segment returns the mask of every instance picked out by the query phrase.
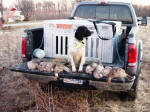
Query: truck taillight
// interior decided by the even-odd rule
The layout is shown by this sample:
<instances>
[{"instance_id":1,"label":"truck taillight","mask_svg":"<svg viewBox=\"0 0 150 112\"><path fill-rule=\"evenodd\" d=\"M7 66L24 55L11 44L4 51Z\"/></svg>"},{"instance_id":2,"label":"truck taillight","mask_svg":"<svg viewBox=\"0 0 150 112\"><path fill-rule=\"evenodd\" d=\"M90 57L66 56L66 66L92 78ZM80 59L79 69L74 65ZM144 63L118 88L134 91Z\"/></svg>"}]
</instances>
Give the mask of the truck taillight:
<instances>
[{"instance_id":1,"label":"truck taillight","mask_svg":"<svg viewBox=\"0 0 150 112\"><path fill-rule=\"evenodd\" d=\"M22 58L26 58L26 38L23 37L22 40Z\"/></svg>"},{"instance_id":2,"label":"truck taillight","mask_svg":"<svg viewBox=\"0 0 150 112\"><path fill-rule=\"evenodd\" d=\"M102 5L105 5L106 3L107 2L103 1L99 3Z\"/></svg>"},{"instance_id":3,"label":"truck taillight","mask_svg":"<svg viewBox=\"0 0 150 112\"><path fill-rule=\"evenodd\" d=\"M129 44L128 47L128 62L127 66L130 67L136 67L137 53L137 49L135 44Z\"/></svg>"}]
</instances>

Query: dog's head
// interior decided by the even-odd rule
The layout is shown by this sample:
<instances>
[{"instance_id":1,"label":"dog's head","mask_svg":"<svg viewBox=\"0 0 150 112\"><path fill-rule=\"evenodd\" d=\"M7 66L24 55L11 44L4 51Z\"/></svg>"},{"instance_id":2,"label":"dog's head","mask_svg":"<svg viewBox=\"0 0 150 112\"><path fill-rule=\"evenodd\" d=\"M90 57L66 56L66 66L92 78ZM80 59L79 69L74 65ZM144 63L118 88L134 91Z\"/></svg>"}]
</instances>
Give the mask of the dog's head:
<instances>
[{"instance_id":1,"label":"dog's head","mask_svg":"<svg viewBox=\"0 0 150 112\"><path fill-rule=\"evenodd\" d=\"M83 26L79 26L76 31L75 34L75 38L79 40L83 40L83 38L87 38L89 35L90 37L93 32L88 29L87 27Z\"/></svg>"}]
</instances>

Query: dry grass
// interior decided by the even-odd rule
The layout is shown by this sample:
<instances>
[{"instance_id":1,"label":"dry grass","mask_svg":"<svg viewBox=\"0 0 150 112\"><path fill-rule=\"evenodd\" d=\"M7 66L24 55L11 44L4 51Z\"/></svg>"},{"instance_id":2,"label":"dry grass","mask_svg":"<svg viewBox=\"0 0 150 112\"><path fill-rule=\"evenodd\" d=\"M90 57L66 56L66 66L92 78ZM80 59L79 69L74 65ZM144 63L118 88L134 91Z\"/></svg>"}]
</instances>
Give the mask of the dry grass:
<instances>
[{"instance_id":1,"label":"dry grass","mask_svg":"<svg viewBox=\"0 0 150 112\"><path fill-rule=\"evenodd\" d=\"M32 82L32 84L30 86L30 91L31 95L35 98L37 104L37 108L41 111L48 112L94 112L100 111L103 112L108 111L113 112L117 112L122 111L123 108L122 107L123 105L129 105L125 108L127 108L128 111L128 106L132 105L130 108L132 108L133 107L135 102L130 101L126 100L124 103L122 100L120 100L121 97L119 92L102 91L92 90L72 90L65 88L64 88L60 90L56 90L53 86L53 85L36 85L34 84L38 82ZM134 111L134 108L133 109Z\"/></svg>"},{"instance_id":2,"label":"dry grass","mask_svg":"<svg viewBox=\"0 0 150 112\"><path fill-rule=\"evenodd\" d=\"M33 97L34 95L35 100L37 104L37 108L41 111L48 112L58 112L62 111L77 112L85 112L89 108L88 101L88 95L86 91L75 92L71 92L65 89L61 90L58 90L54 89L52 85L40 85L36 82L31 82L30 80L30 92ZM36 83L36 85L34 84ZM44 88L42 87L44 86Z\"/></svg>"},{"instance_id":3,"label":"dry grass","mask_svg":"<svg viewBox=\"0 0 150 112\"><path fill-rule=\"evenodd\" d=\"M40 84L39 83L35 81L31 81L19 78L22 82L23 80L25 84L29 90L30 96L32 98L36 101L36 105L34 109L29 107L29 112L35 111L38 112L92 112L149 112L150 110L150 84L149 82L150 78L149 73L150 75L150 52L149 54L150 44L149 46L150 40L149 36L150 34L150 25L146 26L148 27L140 27L139 31L136 38L144 40L143 41L143 59L142 72L140 78L138 90L138 97L136 101L132 101L126 100L125 102L119 99L121 98L119 93L117 92L104 91L88 90L72 90L65 88L60 88L59 90L52 85L48 85ZM3 66L7 67L21 63L21 56L20 52L21 44L21 36L23 32L24 28L17 28L19 29L14 29L2 31L0 31L0 64L1 68ZM6 84L9 78L10 81L11 76L9 75L10 78L7 77L2 80L6 79L4 80ZM13 73L9 71L7 74L11 74ZM5 73L0 74L5 76ZM29 26L27 26L27 28L32 28ZM0 106L1 108L1 104L0 102Z\"/></svg>"}]
</instances>

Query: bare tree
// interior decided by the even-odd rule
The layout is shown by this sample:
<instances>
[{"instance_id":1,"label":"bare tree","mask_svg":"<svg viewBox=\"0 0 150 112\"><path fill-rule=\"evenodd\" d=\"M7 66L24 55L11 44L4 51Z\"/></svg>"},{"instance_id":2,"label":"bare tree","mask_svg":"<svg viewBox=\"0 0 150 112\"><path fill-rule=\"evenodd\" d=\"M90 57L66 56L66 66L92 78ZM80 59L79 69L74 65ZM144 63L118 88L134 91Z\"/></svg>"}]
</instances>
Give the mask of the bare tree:
<instances>
[{"instance_id":1,"label":"bare tree","mask_svg":"<svg viewBox=\"0 0 150 112\"><path fill-rule=\"evenodd\" d=\"M59 2L57 4L57 8L59 16L61 17L64 13L65 12L67 11L67 1L65 0L59 0Z\"/></svg>"},{"instance_id":2,"label":"bare tree","mask_svg":"<svg viewBox=\"0 0 150 112\"><path fill-rule=\"evenodd\" d=\"M150 6L143 6L137 5L133 5L134 8L137 16L139 17L144 16L150 16Z\"/></svg>"},{"instance_id":3,"label":"bare tree","mask_svg":"<svg viewBox=\"0 0 150 112\"><path fill-rule=\"evenodd\" d=\"M25 19L26 20L30 20L28 19L32 16L34 9L34 5L33 0L17 0L17 5L16 5L19 10L21 10L23 15L24 15Z\"/></svg>"},{"instance_id":4,"label":"bare tree","mask_svg":"<svg viewBox=\"0 0 150 112\"><path fill-rule=\"evenodd\" d=\"M42 3L38 2L40 3L38 3L34 6L37 6L34 8L39 9L41 10L42 6Z\"/></svg>"},{"instance_id":5,"label":"bare tree","mask_svg":"<svg viewBox=\"0 0 150 112\"><path fill-rule=\"evenodd\" d=\"M44 9L51 9L55 8L55 4L53 2L49 1L44 1L43 6Z\"/></svg>"}]
</instances>

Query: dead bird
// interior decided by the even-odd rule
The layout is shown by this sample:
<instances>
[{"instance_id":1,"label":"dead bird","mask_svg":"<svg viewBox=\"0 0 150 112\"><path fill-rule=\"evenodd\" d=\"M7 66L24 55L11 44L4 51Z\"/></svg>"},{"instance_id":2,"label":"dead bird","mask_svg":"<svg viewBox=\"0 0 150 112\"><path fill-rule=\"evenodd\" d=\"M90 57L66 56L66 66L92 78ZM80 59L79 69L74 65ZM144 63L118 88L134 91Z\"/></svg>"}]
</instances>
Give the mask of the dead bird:
<instances>
[{"instance_id":1,"label":"dead bird","mask_svg":"<svg viewBox=\"0 0 150 112\"><path fill-rule=\"evenodd\" d=\"M38 66L40 62L40 60L34 59L34 60L27 62L28 69L33 70L39 69L38 68Z\"/></svg>"},{"instance_id":2,"label":"dead bird","mask_svg":"<svg viewBox=\"0 0 150 112\"><path fill-rule=\"evenodd\" d=\"M104 76L102 75L101 72L104 68L102 64L99 64L95 69L93 75L94 78L99 79L102 77Z\"/></svg>"},{"instance_id":3,"label":"dead bird","mask_svg":"<svg viewBox=\"0 0 150 112\"><path fill-rule=\"evenodd\" d=\"M98 65L97 63L92 63L92 64L87 66L85 72L89 74L93 74L92 73Z\"/></svg>"},{"instance_id":4,"label":"dead bird","mask_svg":"<svg viewBox=\"0 0 150 112\"><path fill-rule=\"evenodd\" d=\"M111 80L114 78L122 78L122 79L128 76L126 73L124 69L117 67L113 67L109 74L108 73L107 81L109 86L111 84Z\"/></svg>"},{"instance_id":5,"label":"dead bird","mask_svg":"<svg viewBox=\"0 0 150 112\"><path fill-rule=\"evenodd\" d=\"M108 66L104 68L101 72L101 74L106 77L107 77L110 72L111 72L112 69L113 68Z\"/></svg>"},{"instance_id":6,"label":"dead bird","mask_svg":"<svg viewBox=\"0 0 150 112\"><path fill-rule=\"evenodd\" d=\"M50 72L54 71L54 69L55 63L51 62L47 62L45 66L45 72Z\"/></svg>"},{"instance_id":7,"label":"dead bird","mask_svg":"<svg viewBox=\"0 0 150 112\"><path fill-rule=\"evenodd\" d=\"M41 73L42 72L46 71L46 68L47 62L41 62L38 67L38 69Z\"/></svg>"},{"instance_id":8,"label":"dead bird","mask_svg":"<svg viewBox=\"0 0 150 112\"><path fill-rule=\"evenodd\" d=\"M66 72L70 73L71 71L72 70L68 67L66 66L65 65L63 70Z\"/></svg>"},{"instance_id":9,"label":"dead bird","mask_svg":"<svg viewBox=\"0 0 150 112\"><path fill-rule=\"evenodd\" d=\"M62 64L59 64L55 65L54 71L55 77L59 77L58 76L59 73L64 71L64 65Z\"/></svg>"}]
</instances>

